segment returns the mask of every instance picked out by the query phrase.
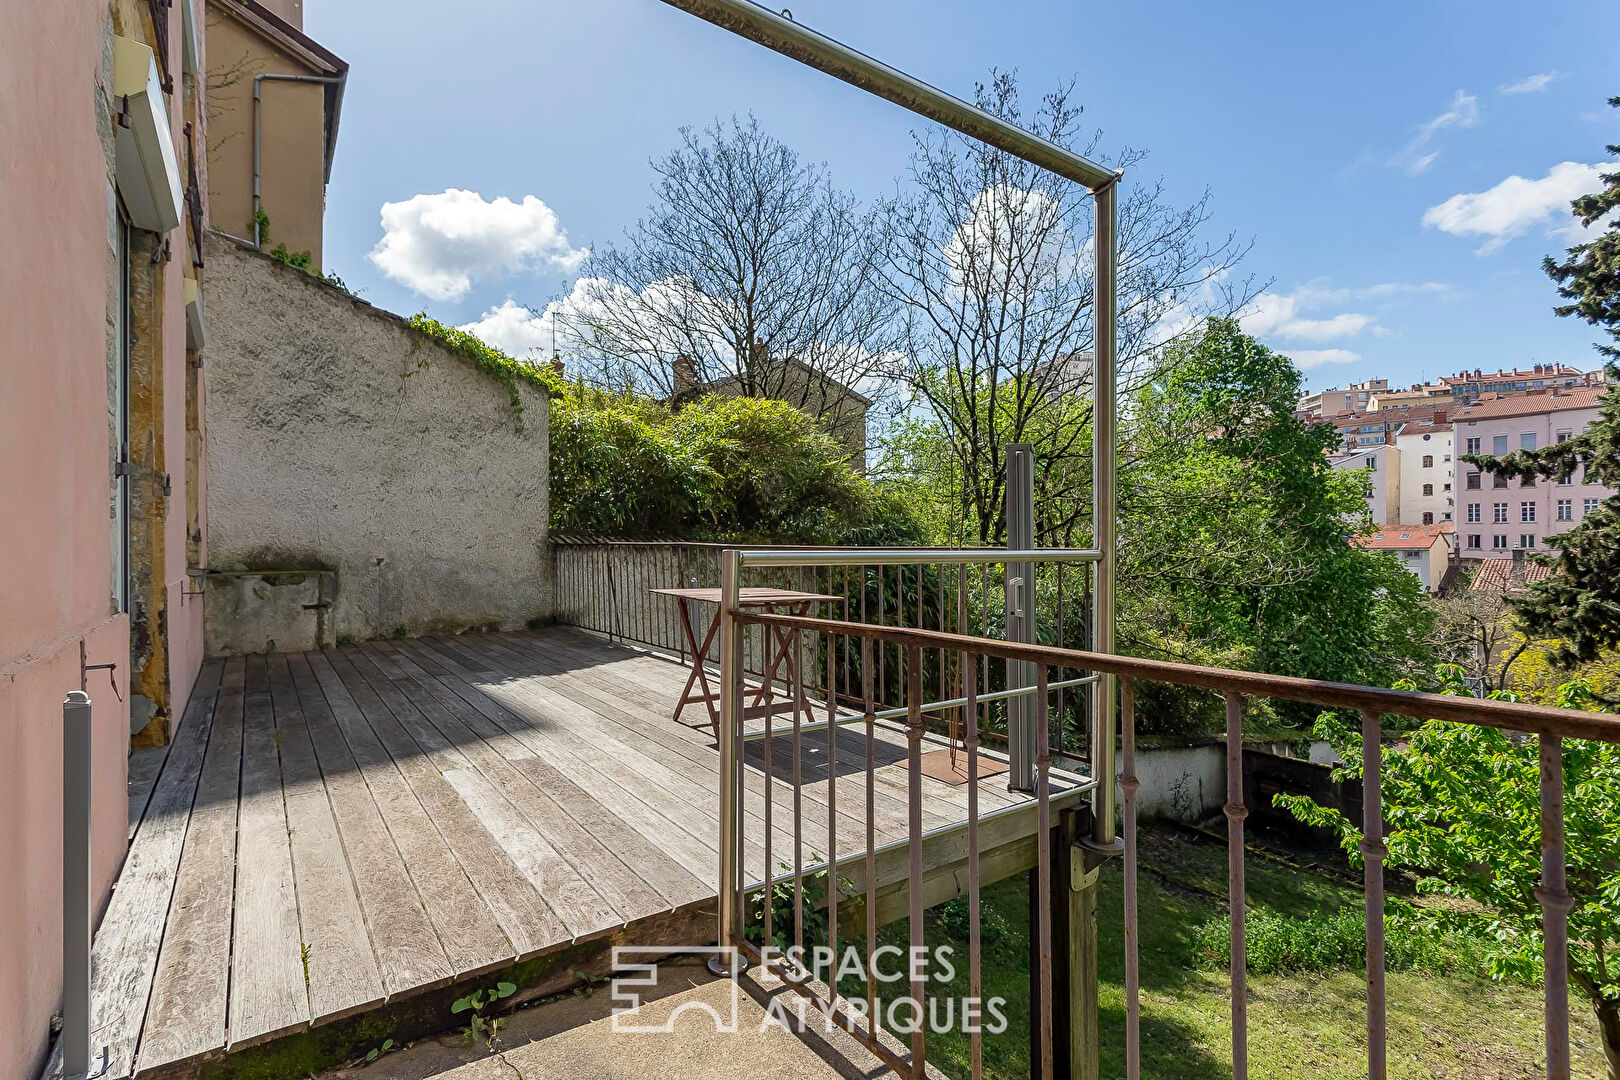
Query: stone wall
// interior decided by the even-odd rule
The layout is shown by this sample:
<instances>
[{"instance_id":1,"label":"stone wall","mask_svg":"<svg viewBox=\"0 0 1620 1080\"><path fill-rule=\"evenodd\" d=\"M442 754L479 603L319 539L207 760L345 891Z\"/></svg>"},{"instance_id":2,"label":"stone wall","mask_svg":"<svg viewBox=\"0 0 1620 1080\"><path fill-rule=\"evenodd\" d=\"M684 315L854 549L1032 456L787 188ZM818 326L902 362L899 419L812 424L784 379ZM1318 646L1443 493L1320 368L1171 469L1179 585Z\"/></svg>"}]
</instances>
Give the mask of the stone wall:
<instances>
[{"instance_id":1,"label":"stone wall","mask_svg":"<svg viewBox=\"0 0 1620 1080\"><path fill-rule=\"evenodd\" d=\"M497 626L510 628L551 618L553 599L548 544L548 400L540 390L520 382L521 417L513 410L503 384L393 315L216 233L207 240L210 279L207 378L210 567L208 612L210 653L254 651L306 643ZM310 601L307 588L262 587L277 571L327 571L318 599Z\"/></svg>"}]
</instances>

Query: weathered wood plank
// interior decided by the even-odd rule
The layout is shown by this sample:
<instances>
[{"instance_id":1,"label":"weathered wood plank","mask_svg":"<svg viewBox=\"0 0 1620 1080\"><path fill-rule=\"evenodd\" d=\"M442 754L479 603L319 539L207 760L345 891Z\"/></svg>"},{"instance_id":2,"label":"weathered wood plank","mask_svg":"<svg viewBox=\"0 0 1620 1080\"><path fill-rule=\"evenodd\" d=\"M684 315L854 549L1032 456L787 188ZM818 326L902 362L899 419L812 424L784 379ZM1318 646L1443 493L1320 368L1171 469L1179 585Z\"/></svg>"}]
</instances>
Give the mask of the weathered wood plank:
<instances>
[{"instance_id":1,"label":"weathered wood plank","mask_svg":"<svg viewBox=\"0 0 1620 1080\"><path fill-rule=\"evenodd\" d=\"M214 685L207 685L188 702L175 741L159 775L94 941L92 972L92 1044L108 1048L108 1076L127 1077L133 1069L197 784L200 764L206 749L216 697Z\"/></svg>"},{"instance_id":2,"label":"weathered wood plank","mask_svg":"<svg viewBox=\"0 0 1620 1080\"><path fill-rule=\"evenodd\" d=\"M595 798L610 812L670 854L712 892L717 882L717 856L712 839L706 844L684 827L671 827L673 819L692 816L684 810L656 811L640 799L634 790L645 782L613 760L613 755L591 747L578 754L567 741L559 738L560 729L517 698L490 682L475 685L476 674L463 668L439 678L473 707L503 727ZM412 642L413 656L436 656L440 664L450 668L454 661L428 647L427 642Z\"/></svg>"},{"instance_id":3,"label":"weathered wood plank","mask_svg":"<svg viewBox=\"0 0 1620 1080\"><path fill-rule=\"evenodd\" d=\"M281 768L266 663L263 656L248 657L245 670L240 799L236 843L237 870L232 955L241 961L232 964L228 1026L229 1049L242 1048L308 1025L310 1013L286 811L281 782Z\"/></svg>"},{"instance_id":4,"label":"weathered wood plank","mask_svg":"<svg viewBox=\"0 0 1620 1080\"><path fill-rule=\"evenodd\" d=\"M509 858L575 938L621 923L615 910L560 852L522 808L539 802L531 785L514 771L504 778L512 782L496 786L476 762L499 760L480 739L461 728L464 738L452 741L426 713L437 710L433 702L404 692L398 682L386 678L374 661L376 651L357 647L344 653L357 672L369 682L382 701ZM449 725L454 732L460 725Z\"/></svg>"},{"instance_id":5,"label":"weathered wood plank","mask_svg":"<svg viewBox=\"0 0 1620 1080\"><path fill-rule=\"evenodd\" d=\"M419 665L417 683L472 731L491 741L506 740L499 744L507 760L535 786L549 794L585 834L597 840L635 872L637 877L673 907L712 897L713 890L657 844L604 808L600 801L544 759L544 755L514 733L524 728L524 722L465 686L458 694L443 678L430 674L426 667ZM397 655L415 665L418 659L392 643ZM506 726L491 719L491 714L505 717ZM479 704L469 701L463 694L473 697Z\"/></svg>"},{"instance_id":6,"label":"weathered wood plank","mask_svg":"<svg viewBox=\"0 0 1620 1080\"><path fill-rule=\"evenodd\" d=\"M145 1009L144 1031L137 1060L141 1071L222 1047L226 1034L232 902L235 874L235 839L244 692L237 686L221 691L212 716L206 752L193 779L197 786L166 918L158 920L165 929L149 1000L142 1003Z\"/></svg>"},{"instance_id":7,"label":"weathered wood plank","mask_svg":"<svg viewBox=\"0 0 1620 1080\"><path fill-rule=\"evenodd\" d=\"M347 688L367 721L405 779L443 841L509 941L518 960L571 937L565 925L531 883L512 862L490 831L485 827L351 663L347 651L331 650L323 656Z\"/></svg>"},{"instance_id":8,"label":"weathered wood plank","mask_svg":"<svg viewBox=\"0 0 1620 1080\"><path fill-rule=\"evenodd\" d=\"M304 946L311 1019L316 1024L344 1016L383 1001L386 993L353 878L286 656L268 658L268 671L277 742L281 753L282 776L299 920Z\"/></svg>"},{"instance_id":9,"label":"weathered wood plank","mask_svg":"<svg viewBox=\"0 0 1620 1080\"><path fill-rule=\"evenodd\" d=\"M410 871L336 722L305 654L289 657L289 669L342 843L348 860L385 993L392 998L416 988L446 983L456 974Z\"/></svg>"},{"instance_id":10,"label":"weathered wood plank","mask_svg":"<svg viewBox=\"0 0 1620 1080\"><path fill-rule=\"evenodd\" d=\"M362 647L364 652L385 655L402 676L397 682L448 741L460 748L490 782L505 793L583 879L588 882L624 923L666 909L670 906L607 847L572 818L553 793L521 772L511 762L533 759L533 752L509 735L485 721L452 695L453 705L447 704L428 687L434 680L408 659L378 642ZM471 724L462 717L469 712L477 719Z\"/></svg>"},{"instance_id":11,"label":"weathered wood plank","mask_svg":"<svg viewBox=\"0 0 1620 1080\"><path fill-rule=\"evenodd\" d=\"M423 806L324 653L308 653L307 658L334 717L346 739L412 877L455 974L472 971L516 958L517 952ZM385 936L393 932L372 922L373 930Z\"/></svg>"}]
</instances>

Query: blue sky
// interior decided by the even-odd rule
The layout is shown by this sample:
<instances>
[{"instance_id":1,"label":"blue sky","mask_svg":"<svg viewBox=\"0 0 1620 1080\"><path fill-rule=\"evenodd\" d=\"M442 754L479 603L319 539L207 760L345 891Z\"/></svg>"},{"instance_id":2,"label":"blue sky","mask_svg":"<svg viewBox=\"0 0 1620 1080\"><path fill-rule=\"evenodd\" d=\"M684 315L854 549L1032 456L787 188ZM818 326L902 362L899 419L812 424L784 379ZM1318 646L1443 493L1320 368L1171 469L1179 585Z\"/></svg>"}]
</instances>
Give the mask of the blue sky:
<instances>
[{"instance_id":1,"label":"blue sky","mask_svg":"<svg viewBox=\"0 0 1620 1080\"><path fill-rule=\"evenodd\" d=\"M1242 270L1275 283L1247 324L1271 345L1300 358L1314 388L1373 375L1404 383L1456 370L1555 361L1595 367L1591 328L1551 315L1555 294L1538 261L1566 246L1567 198L1593 186L1605 143L1620 141L1620 112L1603 103L1619 91L1620 3L1539 4L1420 0L1397 4L1227 3L1086 4L1051 0L791 0L795 18L963 97L994 66L1018 69L1029 96L1069 78L1108 146L1147 149L1142 178L1162 178L1177 203L1213 191L1212 235L1232 231L1255 242ZM915 118L653 0L466 0L452 7L423 0L306 0L305 30L352 64L326 218L326 264L376 305L468 324L509 300L539 307L563 291L583 247L619 237L650 199L648 159L673 147L677 128L751 108L767 130L830 168L836 182L865 199L890 190L906 161ZM487 324L514 349L535 329Z\"/></svg>"}]
</instances>

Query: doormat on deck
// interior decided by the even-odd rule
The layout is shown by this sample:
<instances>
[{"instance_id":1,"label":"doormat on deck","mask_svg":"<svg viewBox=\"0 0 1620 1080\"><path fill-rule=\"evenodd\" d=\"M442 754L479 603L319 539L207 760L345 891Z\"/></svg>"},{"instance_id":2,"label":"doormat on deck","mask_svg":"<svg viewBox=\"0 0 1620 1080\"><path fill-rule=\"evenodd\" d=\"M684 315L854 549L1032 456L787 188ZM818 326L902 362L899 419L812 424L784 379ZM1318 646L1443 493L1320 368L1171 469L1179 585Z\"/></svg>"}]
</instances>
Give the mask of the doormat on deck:
<instances>
[{"instance_id":1,"label":"doormat on deck","mask_svg":"<svg viewBox=\"0 0 1620 1080\"><path fill-rule=\"evenodd\" d=\"M967 784L968 779L966 750L956 749L954 767L952 761L952 751L948 749L939 749L924 753L921 757L921 770L923 774L940 781L955 785ZM988 757L981 752L978 758L978 777L982 779L1008 772L1008 766L1005 762Z\"/></svg>"}]
</instances>

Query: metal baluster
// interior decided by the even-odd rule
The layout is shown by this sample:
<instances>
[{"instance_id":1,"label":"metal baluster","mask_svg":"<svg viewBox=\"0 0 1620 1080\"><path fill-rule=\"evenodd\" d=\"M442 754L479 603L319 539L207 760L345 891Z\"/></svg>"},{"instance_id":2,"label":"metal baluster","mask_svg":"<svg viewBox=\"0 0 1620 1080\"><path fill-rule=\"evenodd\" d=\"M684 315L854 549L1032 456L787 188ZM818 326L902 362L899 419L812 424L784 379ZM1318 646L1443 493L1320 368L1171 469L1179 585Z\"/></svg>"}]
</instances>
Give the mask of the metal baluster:
<instances>
[{"instance_id":1,"label":"metal baluster","mask_svg":"<svg viewBox=\"0 0 1620 1080\"><path fill-rule=\"evenodd\" d=\"M1371 709L1362 711L1363 832L1360 848L1364 861L1364 886L1365 896L1368 1065L1368 1080L1384 1080L1387 1072L1384 895L1384 860L1387 852L1383 840L1383 825L1381 805L1381 733L1378 715Z\"/></svg>"},{"instance_id":2,"label":"metal baluster","mask_svg":"<svg viewBox=\"0 0 1620 1080\"><path fill-rule=\"evenodd\" d=\"M728 550L723 555L721 615L721 709L719 730L720 770L720 793L718 911L718 944L723 950L742 937L740 813L742 700L742 651L741 628L730 614L738 598L741 570L740 551ZM734 975L736 964L717 955L709 965L718 974Z\"/></svg>"},{"instance_id":3,"label":"metal baluster","mask_svg":"<svg viewBox=\"0 0 1620 1080\"><path fill-rule=\"evenodd\" d=\"M1237 692L1226 692L1226 727L1227 794L1223 810L1228 821L1231 1005L1233 1058L1233 1080L1246 1080L1247 1076L1245 905L1244 842L1244 820L1249 812L1244 804L1241 731L1242 698Z\"/></svg>"},{"instance_id":4,"label":"metal baluster","mask_svg":"<svg viewBox=\"0 0 1620 1080\"><path fill-rule=\"evenodd\" d=\"M802 753L801 733L804 698L799 630L793 629L789 639L793 652L789 667L793 683L792 762L793 803L794 915L794 944L802 947L804 942L803 911L804 888L803 877Z\"/></svg>"},{"instance_id":5,"label":"metal baluster","mask_svg":"<svg viewBox=\"0 0 1620 1080\"><path fill-rule=\"evenodd\" d=\"M836 764L837 750L836 743L838 730L835 720L837 714L835 673L831 660L834 652L833 639L829 636L827 640L828 666L826 704L827 728L827 771L828 848L827 861L828 944L831 966L826 978L832 1001L838 1001L837 973L838 909L837 807L836 790L837 768Z\"/></svg>"},{"instance_id":6,"label":"metal baluster","mask_svg":"<svg viewBox=\"0 0 1620 1080\"><path fill-rule=\"evenodd\" d=\"M875 1036L881 1025L873 951L877 945L875 839L875 706L873 696L873 650L871 637L861 637L861 668L866 740L865 799L866 841L865 864L866 959L868 1004L872 1032ZM864 610L864 566L862 577L863 587L862 602Z\"/></svg>"},{"instance_id":7,"label":"metal baluster","mask_svg":"<svg viewBox=\"0 0 1620 1080\"><path fill-rule=\"evenodd\" d=\"M908 877L910 964L910 993L915 1022L910 1041L912 1074L915 1080L921 1080L925 1075L926 990L919 959L925 949L922 902L923 850L921 747L924 730L922 711L921 650L916 644L907 647L908 673L907 697L909 870Z\"/></svg>"},{"instance_id":8,"label":"metal baluster","mask_svg":"<svg viewBox=\"0 0 1620 1080\"><path fill-rule=\"evenodd\" d=\"M1032 901L1037 904L1039 937L1040 1035L1040 1077L1045 1080L1054 1078L1053 964L1051 936L1052 913L1051 908L1052 887L1051 816L1049 780L1051 753L1049 739L1048 675L1045 663L1037 663L1036 668L1035 726L1036 730L1036 794L1038 813L1037 847L1038 855L1037 879L1038 895Z\"/></svg>"},{"instance_id":9,"label":"metal baluster","mask_svg":"<svg viewBox=\"0 0 1620 1080\"><path fill-rule=\"evenodd\" d=\"M1125 970L1126 994L1126 1080L1140 1080L1140 1002L1137 813L1137 795L1140 785L1135 768L1135 680L1127 677L1121 680L1122 763L1123 767L1120 783L1123 795L1123 843Z\"/></svg>"},{"instance_id":10,"label":"metal baluster","mask_svg":"<svg viewBox=\"0 0 1620 1080\"><path fill-rule=\"evenodd\" d=\"M1061 649L1065 644L1064 623L1064 566L1060 563L1054 566L1056 578L1056 646ZM1064 690L1060 687L1057 692L1056 710L1058 719L1057 724L1057 751L1063 754L1067 724L1067 716L1065 708Z\"/></svg>"},{"instance_id":11,"label":"metal baluster","mask_svg":"<svg viewBox=\"0 0 1620 1080\"><path fill-rule=\"evenodd\" d=\"M763 698L765 709L764 753L765 791L764 820L764 875L765 889L762 902L763 912L763 927L762 948L768 949L774 945L773 922L775 864L773 858L773 813L774 791L773 759L774 709L774 688L768 680L763 687Z\"/></svg>"},{"instance_id":12,"label":"metal baluster","mask_svg":"<svg viewBox=\"0 0 1620 1080\"><path fill-rule=\"evenodd\" d=\"M979 732L977 690L974 665L964 653L961 670L964 683L962 696L966 698L964 737L967 761L968 789L968 888L970 955L970 981L969 996L974 1005L976 1016L970 1032L971 1080L982 1080L983 1069L982 1020L983 1003L981 970L982 962L981 936L978 771Z\"/></svg>"},{"instance_id":13,"label":"metal baluster","mask_svg":"<svg viewBox=\"0 0 1620 1080\"><path fill-rule=\"evenodd\" d=\"M1561 738L1542 734L1539 739L1542 870L1542 885L1535 891L1543 912L1545 986L1544 1024L1547 1059L1546 1073L1549 1080L1569 1080L1571 1073L1569 1042L1567 917L1572 904L1566 881L1566 847L1564 831L1564 768Z\"/></svg>"}]
</instances>

